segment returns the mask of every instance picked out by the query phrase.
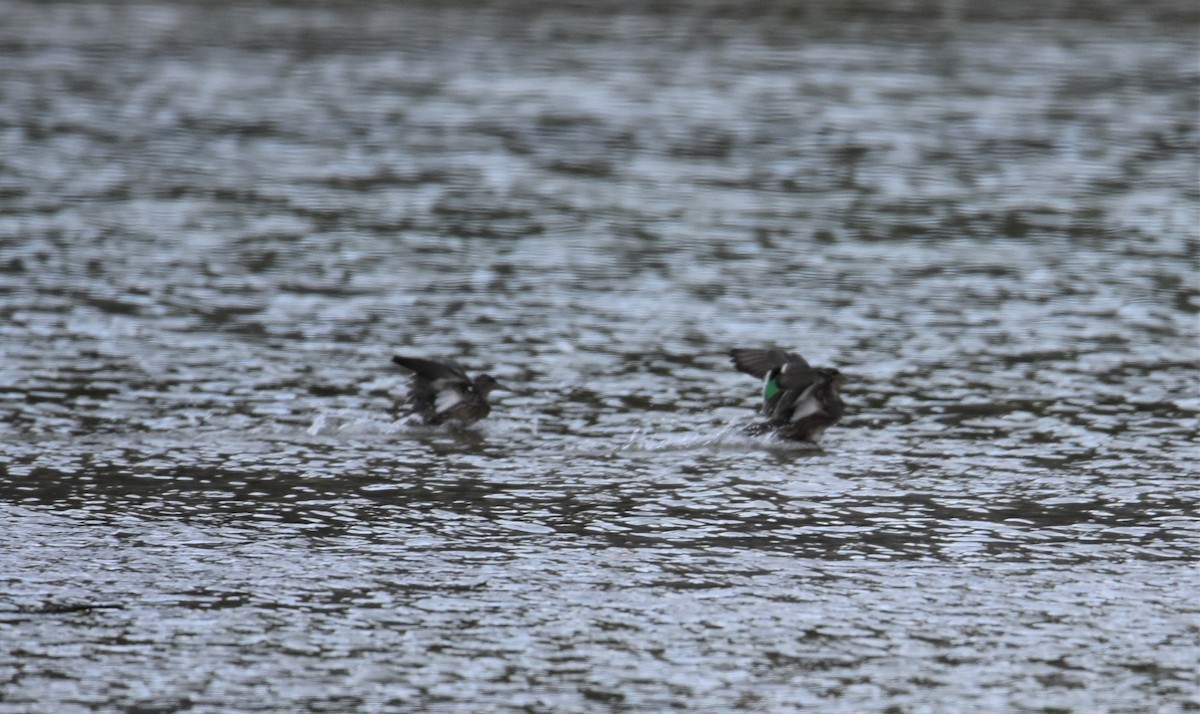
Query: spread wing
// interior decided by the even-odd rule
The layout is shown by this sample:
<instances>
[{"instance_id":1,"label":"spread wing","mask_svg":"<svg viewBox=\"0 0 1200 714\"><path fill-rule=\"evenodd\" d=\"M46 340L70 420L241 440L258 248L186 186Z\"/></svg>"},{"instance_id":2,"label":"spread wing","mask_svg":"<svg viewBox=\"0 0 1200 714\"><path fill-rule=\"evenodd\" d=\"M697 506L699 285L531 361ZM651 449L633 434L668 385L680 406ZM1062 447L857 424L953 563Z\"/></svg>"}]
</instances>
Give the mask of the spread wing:
<instances>
[{"instance_id":1,"label":"spread wing","mask_svg":"<svg viewBox=\"0 0 1200 714\"><path fill-rule=\"evenodd\" d=\"M413 406L414 411L434 415L443 413L461 402L473 387L473 383L463 368L453 361L439 361L399 356L393 356L392 361L399 366L413 374L414 378L409 386L409 399Z\"/></svg>"},{"instance_id":2,"label":"spread wing","mask_svg":"<svg viewBox=\"0 0 1200 714\"><path fill-rule=\"evenodd\" d=\"M436 361L427 359L398 356L393 356L392 361L399 366L411 372L419 379L430 383L433 387L444 386L458 382L471 384L471 380L463 368L453 361Z\"/></svg>"},{"instance_id":3,"label":"spread wing","mask_svg":"<svg viewBox=\"0 0 1200 714\"><path fill-rule=\"evenodd\" d=\"M734 348L730 353L732 361L737 369L763 380L761 413L775 422L795 422L820 410L821 404L814 394L821 380L802 356L779 349Z\"/></svg>"},{"instance_id":4,"label":"spread wing","mask_svg":"<svg viewBox=\"0 0 1200 714\"><path fill-rule=\"evenodd\" d=\"M738 370L760 379L765 378L770 371L789 363L797 363L807 370L809 367L806 361L800 355L775 348L762 349L752 348L735 348L730 351L731 360Z\"/></svg>"}]
</instances>

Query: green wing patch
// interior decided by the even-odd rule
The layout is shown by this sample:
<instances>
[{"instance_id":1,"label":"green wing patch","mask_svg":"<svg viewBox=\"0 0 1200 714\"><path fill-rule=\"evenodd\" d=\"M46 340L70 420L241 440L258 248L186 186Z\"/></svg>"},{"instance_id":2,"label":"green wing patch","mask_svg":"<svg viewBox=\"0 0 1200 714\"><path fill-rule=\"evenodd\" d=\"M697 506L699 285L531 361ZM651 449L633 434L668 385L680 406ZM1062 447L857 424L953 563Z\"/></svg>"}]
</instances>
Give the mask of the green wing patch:
<instances>
[{"instance_id":1,"label":"green wing patch","mask_svg":"<svg viewBox=\"0 0 1200 714\"><path fill-rule=\"evenodd\" d=\"M772 377L764 384L763 395L763 400L766 401L768 400L780 391L778 386L776 377Z\"/></svg>"}]
</instances>

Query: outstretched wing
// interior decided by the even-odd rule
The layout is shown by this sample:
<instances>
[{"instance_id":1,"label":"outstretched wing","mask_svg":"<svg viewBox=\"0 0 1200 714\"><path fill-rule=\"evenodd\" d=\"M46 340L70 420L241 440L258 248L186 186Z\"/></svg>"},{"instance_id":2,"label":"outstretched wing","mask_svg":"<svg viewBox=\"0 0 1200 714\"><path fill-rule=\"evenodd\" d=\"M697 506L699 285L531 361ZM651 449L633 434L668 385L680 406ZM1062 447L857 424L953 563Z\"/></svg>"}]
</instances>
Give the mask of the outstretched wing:
<instances>
[{"instance_id":1,"label":"outstretched wing","mask_svg":"<svg viewBox=\"0 0 1200 714\"><path fill-rule=\"evenodd\" d=\"M763 380L761 413L773 422L794 422L819 410L822 406L814 394L820 380L802 356L779 349L734 348L730 353L733 363L739 370Z\"/></svg>"},{"instance_id":2,"label":"outstretched wing","mask_svg":"<svg viewBox=\"0 0 1200 714\"><path fill-rule=\"evenodd\" d=\"M439 361L399 356L393 356L392 362L414 374L414 378L409 386L409 400L414 411L425 415L427 419L432 419L459 404L473 388L473 383L463 368L453 361Z\"/></svg>"},{"instance_id":3,"label":"outstretched wing","mask_svg":"<svg viewBox=\"0 0 1200 714\"><path fill-rule=\"evenodd\" d=\"M805 369L809 369L807 362L800 355L775 348L762 349L754 348L735 348L730 351L731 360L738 370L760 379L765 378L770 371L789 363L797 363Z\"/></svg>"},{"instance_id":4,"label":"outstretched wing","mask_svg":"<svg viewBox=\"0 0 1200 714\"><path fill-rule=\"evenodd\" d=\"M448 383L457 382L472 383L464 369L456 363L450 360L438 361L419 358L406 357L397 355L392 357L392 361L397 365L413 373L416 377L433 385L438 382L444 381Z\"/></svg>"}]
</instances>

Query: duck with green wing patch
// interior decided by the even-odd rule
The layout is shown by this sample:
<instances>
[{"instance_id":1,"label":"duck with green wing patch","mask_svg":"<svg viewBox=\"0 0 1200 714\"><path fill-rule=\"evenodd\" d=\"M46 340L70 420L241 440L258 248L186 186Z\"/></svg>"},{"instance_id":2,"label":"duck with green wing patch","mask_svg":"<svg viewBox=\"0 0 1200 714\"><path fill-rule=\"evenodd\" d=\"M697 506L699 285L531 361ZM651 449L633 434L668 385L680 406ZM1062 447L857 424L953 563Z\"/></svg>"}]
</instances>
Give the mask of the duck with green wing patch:
<instances>
[{"instance_id":1,"label":"duck with green wing patch","mask_svg":"<svg viewBox=\"0 0 1200 714\"><path fill-rule=\"evenodd\" d=\"M817 443L828 427L838 422L844 414L845 406L838 392L847 378L835 368L813 368L798 354L774 348L733 348L730 353L733 364L738 370L763 380L761 412L767 421L752 425L746 431L752 434L774 434L784 439Z\"/></svg>"}]
</instances>

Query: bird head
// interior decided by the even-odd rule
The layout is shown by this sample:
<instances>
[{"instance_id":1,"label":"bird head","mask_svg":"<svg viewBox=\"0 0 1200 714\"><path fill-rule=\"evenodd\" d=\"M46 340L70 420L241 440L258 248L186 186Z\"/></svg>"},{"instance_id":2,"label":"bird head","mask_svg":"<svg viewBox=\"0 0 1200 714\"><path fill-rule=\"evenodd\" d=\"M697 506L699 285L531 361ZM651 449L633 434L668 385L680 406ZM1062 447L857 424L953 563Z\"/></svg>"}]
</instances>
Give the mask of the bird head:
<instances>
[{"instance_id":1,"label":"bird head","mask_svg":"<svg viewBox=\"0 0 1200 714\"><path fill-rule=\"evenodd\" d=\"M830 385L833 390L838 390L850 380L847 375L834 368L823 368L815 371L820 372Z\"/></svg>"},{"instance_id":2,"label":"bird head","mask_svg":"<svg viewBox=\"0 0 1200 714\"><path fill-rule=\"evenodd\" d=\"M481 397L485 397L492 391L496 390L511 391L507 386L501 383L489 374L484 373L477 376L474 380L474 388Z\"/></svg>"}]
</instances>

